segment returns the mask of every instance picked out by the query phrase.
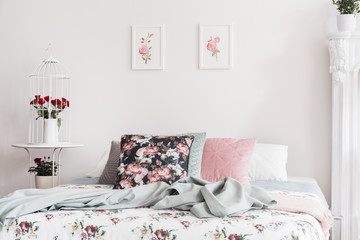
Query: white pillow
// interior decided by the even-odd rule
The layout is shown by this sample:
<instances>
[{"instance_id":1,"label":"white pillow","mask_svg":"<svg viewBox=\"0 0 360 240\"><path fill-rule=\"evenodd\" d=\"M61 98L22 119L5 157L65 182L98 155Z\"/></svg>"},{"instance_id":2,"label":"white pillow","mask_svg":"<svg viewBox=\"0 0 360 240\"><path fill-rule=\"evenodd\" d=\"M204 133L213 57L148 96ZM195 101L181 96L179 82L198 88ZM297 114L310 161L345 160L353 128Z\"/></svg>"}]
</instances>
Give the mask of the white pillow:
<instances>
[{"instance_id":1,"label":"white pillow","mask_svg":"<svg viewBox=\"0 0 360 240\"><path fill-rule=\"evenodd\" d=\"M248 172L250 180L268 180L287 181L288 179L287 175L286 166L288 154L288 146L283 145L269 144L256 144L254 150L252 157L250 161Z\"/></svg>"},{"instance_id":2,"label":"white pillow","mask_svg":"<svg viewBox=\"0 0 360 240\"><path fill-rule=\"evenodd\" d=\"M94 178L99 177L100 177L104 169L109 157L110 149L109 147L101 156L101 157L98 163L94 169L85 175L88 177Z\"/></svg>"}]
</instances>

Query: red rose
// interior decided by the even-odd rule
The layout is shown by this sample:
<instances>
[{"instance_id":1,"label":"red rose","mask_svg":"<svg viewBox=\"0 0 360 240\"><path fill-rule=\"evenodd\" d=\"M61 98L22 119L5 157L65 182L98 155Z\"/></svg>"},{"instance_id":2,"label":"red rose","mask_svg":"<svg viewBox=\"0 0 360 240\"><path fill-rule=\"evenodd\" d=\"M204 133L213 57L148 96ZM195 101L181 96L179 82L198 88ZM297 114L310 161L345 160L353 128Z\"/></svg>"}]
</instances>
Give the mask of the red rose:
<instances>
[{"instance_id":1,"label":"red rose","mask_svg":"<svg viewBox=\"0 0 360 240\"><path fill-rule=\"evenodd\" d=\"M190 226L190 222L188 221L182 221L181 224L186 228Z\"/></svg>"},{"instance_id":2,"label":"red rose","mask_svg":"<svg viewBox=\"0 0 360 240\"><path fill-rule=\"evenodd\" d=\"M141 165L132 163L128 165L127 166L125 172L126 175L140 174L142 173L142 169L143 169Z\"/></svg>"},{"instance_id":3,"label":"red rose","mask_svg":"<svg viewBox=\"0 0 360 240\"><path fill-rule=\"evenodd\" d=\"M185 145L181 143L177 144L176 148L177 152L182 153L186 156L188 156L189 152L189 150L188 146Z\"/></svg>"},{"instance_id":4,"label":"red rose","mask_svg":"<svg viewBox=\"0 0 360 240\"><path fill-rule=\"evenodd\" d=\"M22 235L21 230L20 228L16 228L14 232L16 237L18 238L19 237Z\"/></svg>"},{"instance_id":5,"label":"red rose","mask_svg":"<svg viewBox=\"0 0 360 240\"><path fill-rule=\"evenodd\" d=\"M159 182L161 179L160 175L156 173L152 173L154 174L148 174L147 177L148 179L147 184Z\"/></svg>"},{"instance_id":6,"label":"red rose","mask_svg":"<svg viewBox=\"0 0 360 240\"><path fill-rule=\"evenodd\" d=\"M260 224L256 224L258 225L255 225L255 228L260 232L264 231L265 229L266 228L262 225Z\"/></svg>"},{"instance_id":7,"label":"red rose","mask_svg":"<svg viewBox=\"0 0 360 240\"><path fill-rule=\"evenodd\" d=\"M37 100L40 99L40 95L35 95L35 99Z\"/></svg>"},{"instance_id":8,"label":"red rose","mask_svg":"<svg viewBox=\"0 0 360 240\"><path fill-rule=\"evenodd\" d=\"M45 102L46 101L42 98L40 98L36 101L41 105L43 105Z\"/></svg>"},{"instance_id":9,"label":"red rose","mask_svg":"<svg viewBox=\"0 0 360 240\"><path fill-rule=\"evenodd\" d=\"M230 236L229 234L228 240L242 240L242 236L240 235L235 234L231 234Z\"/></svg>"},{"instance_id":10,"label":"red rose","mask_svg":"<svg viewBox=\"0 0 360 240\"><path fill-rule=\"evenodd\" d=\"M87 240L88 238L87 234L84 232L83 232L80 234L81 240Z\"/></svg>"},{"instance_id":11,"label":"red rose","mask_svg":"<svg viewBox=\"0 0 360 240\"><path fill-rule=\"evenodd\" d=\"M153 173L154 172L157 173L160 177L165 178L167 180L171 178L172 177L170 169L166 167L163 167L159 168L154 169Z\"/></svg>"},{"instance_id":12,"label":"red rose","mask_svg":"<svg viewBox=\"0 0 360 240\"><path fill-rule=\"evenodd\" d=\"M22 233L23 233L27 232L30 227L30 223L26 221L22 222L19 224L19 226L21 229Z\"/></svg>"},{"instance_id":13,"label":"red rose","mask_svg":"<svg viewBox=\"0 0 360 240\"><path fill-rule=\"evenodd\" d=\"M63 110L65 106L69 107L69 102L66 98L62 98L62 102L63 108Z\"/></svg>"},{"instance_id":14,"label":"red rose","mask_svg":"<svg viewBox=\"0 0 360 240\"><path fill-rule=\"evenodd\" d=\"M132 150L134 147L132 142L128 142L130 143L124 143L122 149L123 152L130 150Z\"/></svg>"},{"instance_id":15,"label":"red rose","mask_svg":"<svg viewBox=\"0 0 360 240\"><path fill-rule=\"evenodd\" d=\"M111 221L115 224L117 224L119 222L119 218L112 218Z\"/></svg>"},{"instance_id":16,"label":"red rose","mask_svg":"<svg viewBox=\"0 0 360 240\"><path fill-rule=\"evenodd\" d=\"M159 229L154 232L154 233L157 238L157 239L161 240L166 239L167 234L165 230Z\"/></svg>"},{"instance_id":17,"label":"red rose","mask_svg":"<svg viewBox=\"0 0 360 240\"><path fill-rule=\"evenodd\" d=\"M69 107L69 101L67 101L66 104L67 107Z\"/></svg>"},{"instance_id":18,"label":"red rose","mask_svg":"<svg viewBox=\"0 0 360 240\"><path fill-rule=\"evenodd\" d=\"M61 105L62 102L60 101L62 100L56 99L52 100L51 99L51 103L54 105Z\"/></svg>"},{"instance_id":19,"label":"red rose","mask_svg":"<svg viewBox=\"0 0 360 240\"><path fill-rule=\"evenodd\" d=\"M124 188L127 189L128 188L132 188L131 179L124 179L120 181L120 185Z\"/></svg>"},{"instance_id":20,"label":"red rose","mask_svg":"<svg viewBox=\"0 0 360 240\"><path fill-rule=\"evenodd\" d=\"M159 147L155 146L154 147L148 146L145 148L144 154L147 155L156 155L158 153L159 149Z\"/></svg>"},{"instance_id":21,"label":"red rose","mask_svg":"<svg viewBox=\"0 0 360 240\"><path fill-rule=\"evenodd\" d=\"M34 161L36 163L41 163L42 159L40 158L35 158Z\"/></svg>"},{"instance_id":22,"label":"red rose","mask_svg":"<svg viewBox=\"0 0 360 240\"><path fill-rule=\"evenodd\" d=\"M48 102L50 98L48 97L50 96L46 96L44 97L45 101L47 101Z\"/></svg>"},{"instance_id":23,"label":"red rose","mask_svg":"<svg viewBox=\"0 0 360 240\"><path fill-rule=\"evenodd\" d=\"M35 99L31 101L30 104L37 104L37 100Z\"/></svg>"},{"instance_id":24,"label":"red rose","mask_svg":"<svg viewBox=\"0 0 360 240\"><path fill-rule=\"evenodd\" d=\"M86 226L84 230L85 230L89 237L93 237L95 236L96 228L95 226L91 225L87 226Z\"/></svg>"}]
</instances>

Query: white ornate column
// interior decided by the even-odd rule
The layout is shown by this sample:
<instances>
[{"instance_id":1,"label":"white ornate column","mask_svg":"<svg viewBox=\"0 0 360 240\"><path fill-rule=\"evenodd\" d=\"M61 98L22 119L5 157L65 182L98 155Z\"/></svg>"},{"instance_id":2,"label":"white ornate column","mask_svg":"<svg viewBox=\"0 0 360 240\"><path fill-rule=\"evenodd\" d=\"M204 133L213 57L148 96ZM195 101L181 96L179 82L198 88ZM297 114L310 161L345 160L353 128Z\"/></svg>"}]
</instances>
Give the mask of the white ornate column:
<instances>
[{"instance_id":1,"label":"white ornate column","mask_svg":"<svg viewBox=\"0 0 360 240\"><path fill-rule=\"evenodd\" d=\"M332 240L360 240L358 228L359 224L358 217L360 206L359 198L360 188L359 154L358 138L359 134L358 129L359 122L358 113L359 103L358 74L360 66L360 34L348 33L334 33L329 36L330 66L330 72L332 75L332 183L331 208L335 221L332 232Z\"/></svg>"}]
</instances>

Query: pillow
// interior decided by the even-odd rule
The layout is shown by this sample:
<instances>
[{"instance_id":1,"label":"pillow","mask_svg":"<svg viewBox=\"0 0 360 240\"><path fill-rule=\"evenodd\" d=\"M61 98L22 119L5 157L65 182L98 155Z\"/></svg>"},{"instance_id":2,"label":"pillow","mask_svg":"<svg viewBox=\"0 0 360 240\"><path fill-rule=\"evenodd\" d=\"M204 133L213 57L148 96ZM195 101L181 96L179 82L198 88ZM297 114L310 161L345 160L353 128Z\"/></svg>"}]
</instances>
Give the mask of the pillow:
<instances>
[{"instance_id":1,"label":"pillow","mask_svg":"<svg viewBox=\"0 0 360 240\"><path fill-rule=\"evenodd\" d=\"M248 165L255 145L258 139L245 139L223 138L208 138L205 143L203 154L201 170L201 178L208 181L215 182L220 180L226 177L230 177L238 180L241 184L246 185L250 185L248 175Z\"/></svg>"},{"instance_id":2,"label":"pillow","mask_svg":"<svg viewBox=\"0 0 360 240\"><path fill-rule=\"evenodd\" d=\"M171 184L176 181L187 176L190 149L194 138L194 136L159 136L123 135L121 139L121 153L118 170L118 174L115 181L114 189L122 189L163 181Z\"/></svg>"},{"instance_id":3,"label":"pillow","mask_svg":"<svg viewBox=\"0 0 360 240\"><path fill-rule=\"evenodd\" d=\"M287 181L288 179L287 175L286 166L288 154L288 146L272 144L256 144L253 155L250 162L249 169L248 173L251 180L268 180Z\"/></svg>"},{"instance_id":4,"label":"pillow","mask_svg":"<svg viewBox=\"0 0 360 240\"><path fill-rule=\"evenodd\" d=\"M111 143L111 147L109 155L109 158L101 175L99 179L98 184L113 184L117 174L117 168L119 164L120 150L120 142L118 141L112 141Z\"/></svg>"},{"instance_id":5,"label":"pillow","mask_svg":"<svg viewBox=\"0 0 360 240\"><path fill-rule=\"evenodd\" d=\"M110 149L109 147L101 156L101 157L98 163L94 169L86 174L86 177L95 178L97 178L101 176L109 157Z\"/></svg>"}]
</instances>

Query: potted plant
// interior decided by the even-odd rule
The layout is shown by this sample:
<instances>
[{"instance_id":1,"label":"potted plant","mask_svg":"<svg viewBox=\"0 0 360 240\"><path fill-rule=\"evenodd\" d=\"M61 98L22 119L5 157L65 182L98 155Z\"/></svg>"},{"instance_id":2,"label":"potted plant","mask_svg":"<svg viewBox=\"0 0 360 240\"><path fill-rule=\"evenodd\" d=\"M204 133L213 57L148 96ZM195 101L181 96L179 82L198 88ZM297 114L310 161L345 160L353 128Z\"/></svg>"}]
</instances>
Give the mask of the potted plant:
<instances>
[{"instance_id":1,"label":"potted plant","mask_svg":"<svg viewBox=\"0 0 360 240\"><path fill-rule=\"evenodd\" d=\"M338 31L341 32L351 32L355 30L356 24L356 14L360 12L359 0L332 0L334 5L336 5L340 15L337 16L337 23Z\"/></svg>"},{"instance_id":2,"label":"potted plant","mask_svg":"<svg viewBox=\"0 0 360 240\"><path fill-rule=\"evenodd\" d=\"M55 187L58 183L58 177L56 176L57 166L55 162L54 161L54 166L52 161L50 161L50 157L44 157L43 159L41 158L35 158L34 161L36 165L37 166L31 166L28 171L36 174L35 177L35 184L36 188L45 189L54 187L53 186L53 182ZM53 174L53 165L54 167L54 177Z\"/></svg>"}]
</instances>

